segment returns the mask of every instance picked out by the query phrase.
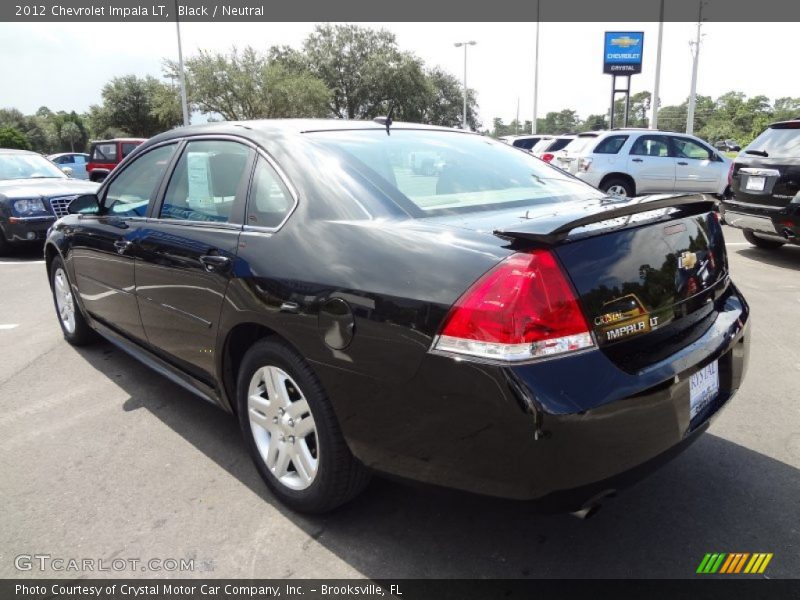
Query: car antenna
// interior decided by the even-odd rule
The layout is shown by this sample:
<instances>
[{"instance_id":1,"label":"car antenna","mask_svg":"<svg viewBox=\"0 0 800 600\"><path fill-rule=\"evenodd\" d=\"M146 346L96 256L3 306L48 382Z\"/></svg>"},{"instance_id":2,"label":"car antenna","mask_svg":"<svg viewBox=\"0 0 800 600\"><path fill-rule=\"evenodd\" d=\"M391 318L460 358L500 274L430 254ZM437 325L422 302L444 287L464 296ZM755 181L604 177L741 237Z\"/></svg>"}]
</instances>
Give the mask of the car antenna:
<instances>
[{"instance_id":1,"label":"car antenna","mask_svg":"<svg viewBox=\"0 0 800 600\"><path fill-rule=\"evenodd\" d=\"M380 124L385 125L386 129L387 135L390 135L390 128L393 123L393 119L392 118L395 106L394 100L392 101L387 117L377 117L373 119L373 121Z\"/></svg>"}]
</instances>

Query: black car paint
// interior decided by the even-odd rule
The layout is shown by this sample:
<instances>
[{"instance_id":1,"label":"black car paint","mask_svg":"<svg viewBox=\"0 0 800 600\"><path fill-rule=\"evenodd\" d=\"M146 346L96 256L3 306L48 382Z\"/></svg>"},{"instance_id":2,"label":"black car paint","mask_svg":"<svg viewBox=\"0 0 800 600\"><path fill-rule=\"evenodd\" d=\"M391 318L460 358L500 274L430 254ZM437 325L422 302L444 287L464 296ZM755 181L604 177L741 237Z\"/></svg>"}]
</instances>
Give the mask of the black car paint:
<instances>
[{"instance_id":1,"label":"black car paint","mask_svg":"<svg viewBox=\"0 0 800 600\"><path fill-rule=\"evenodd\" d=\"M694 299L710 306L704 319L693 321L664 342L670 353L653 352L629 372L606 348L595 348L564 357L512 366L498 366L434 355L428 352L447 311L470 284L520 247L491 233L499 221L518 221L520 212L410 220L396 207L375 200L375 189L355 174L323 160L292 126L218 124L168 132L138 147L125 164L161 142L197 135L232 136L263 151L278 165L300 200L290 218L276 231L247 226L194 226L155 220L157 201L146 217L116 220L105 216L72 215L58 222L47 241L48 265L57 252L64 258L80 304L100 332L153 367L230 412L234 404L235 366L249 343L268 332L290 343L312 366L331 399L347 443L357 458L376 471L462 490L521 499L541 498L614 477L689 442L737 390L747 363L748 306L721 266L717 280ZM565 243L556 249L561 262L577 272L593 258L606 257L599 269L608 271L630 254L631 240L653 225L634 222L626 229ZM689 422L688 383L690 375L714 360L720 360L720 395L704 414ZM88 287L87 276L75 270L86 247L108 264L103 287ZM724 257L718 223L687 216L686 226ZM223 272L204 271L199 255L213 251L231 260ZM588 313L597 290L578 276L573 280ZM131 254L121 262L115 242L131 242ZM634 285L641 263L630 266L623 279ZM675 270L656 262L669 279ZM105 182L100 195L121 171L121 167ZM146 325L136 324L140 310ZM592 243L591 255L580 246Z\"/></svg>"},{"instance_id":2,"label":"black car paint","mask_svg":"<svg viewBox=\"0 0 800 600\"><path fill-rule=\"evenodd\" d=\"M50 199L96 192L98 185L80 180L70 179L66 177L55 179L24 179L0 180L0 234L8 243L17 244L35 242L42 243L46 236L46 232L56 219L56 215L50 203ZM15 200L33 198L42 200L46 214L25 217L17 214L12 207ZM34 235L33 240L28 236L31 231Z\"/></svg>"}]
</instances>

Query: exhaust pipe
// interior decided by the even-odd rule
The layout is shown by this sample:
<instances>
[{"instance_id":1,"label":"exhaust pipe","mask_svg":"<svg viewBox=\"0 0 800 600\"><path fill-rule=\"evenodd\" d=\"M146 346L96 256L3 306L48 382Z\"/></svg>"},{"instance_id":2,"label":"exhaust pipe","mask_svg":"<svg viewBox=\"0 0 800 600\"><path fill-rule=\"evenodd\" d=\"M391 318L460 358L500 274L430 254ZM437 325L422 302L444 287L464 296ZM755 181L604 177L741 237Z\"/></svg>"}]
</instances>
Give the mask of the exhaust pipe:
<instances>
[{"instance_id":1,"label":"exhaust pipe","mask_svg":"<svg viewBox=\"0 0 800 600\"><path fill-rule=\"evenodd\" d=\"M586 520L597 514L602 506L603 500L614 497L618 494L615 489L607 489L597 494L585 502L581 508L576 511L571 512L570 514L582 520Z\"/></svg>"}]
</instances>

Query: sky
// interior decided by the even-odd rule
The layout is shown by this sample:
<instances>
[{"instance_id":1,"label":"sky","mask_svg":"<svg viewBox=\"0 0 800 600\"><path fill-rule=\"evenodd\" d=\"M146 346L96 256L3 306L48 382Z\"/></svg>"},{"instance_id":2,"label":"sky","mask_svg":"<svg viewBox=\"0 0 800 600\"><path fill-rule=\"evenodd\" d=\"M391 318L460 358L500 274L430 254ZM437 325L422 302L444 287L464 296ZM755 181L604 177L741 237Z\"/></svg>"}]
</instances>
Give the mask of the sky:
<instances>
[{"instance_id":1,"label":"sky","mask_svg":"<svg viewBox=\"0 0 800 600\"><path fill-rule=\"evenodd\" d=\"M0 108L15 107L29 115L45 104L51 109L82 112L101 101L100 89L112 77L128 74L161 76L162 58L177 59L175 23L0 23ZM369 27L390 29L396 36L401 49L413 52L430 66L439 65L461 79L463 75L463 49L452 46L455 41L475 40L477 45L469 47L467 85L477 91L480 118L486 127L498 116L508 122L516 116L518 100L520 120L532 119L535 23L362 23ZM569 107L583 117L608 111L612 76L602 74L603 31L645 31L643 71L632 78L632 93L654 88L658 23L546 23L540 24L539 79L539 116ZM800 78L787 75L786 61L793 61L797 52L797 23L703 23L697 93L715 97L734 89L751 96L762 94L772 99L784 96L800 97ZM190 56L200 49L219 51L248 45L264 50L275 44L299 47L315 23L216 23L181 23L184 56ZM689 43L696 35L696 23L664 23L661 88L662 106L681 103L689 95L692 65ZM769 43L750 46L745 42L754 39Z\"/></svg>"}]
</instances>

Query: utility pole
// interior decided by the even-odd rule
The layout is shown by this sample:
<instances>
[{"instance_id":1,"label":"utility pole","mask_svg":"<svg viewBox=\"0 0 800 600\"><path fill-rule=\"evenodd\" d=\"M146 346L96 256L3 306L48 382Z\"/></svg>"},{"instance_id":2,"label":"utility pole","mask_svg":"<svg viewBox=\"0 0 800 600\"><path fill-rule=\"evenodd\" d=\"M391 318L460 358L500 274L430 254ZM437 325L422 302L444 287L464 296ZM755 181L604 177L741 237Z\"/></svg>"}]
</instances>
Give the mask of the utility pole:
<instances>
[{"instance_id":1,"label":"utility pole","mask_svg":"<svg viewBox=\"0 0 800 600\"><path fill-rule=\"evenodd\" d=\"M470 41L466 42L461 42L453 43L455 47L464 47L464 62L463 85L463 98L462 129L468 130L467 109L467 47L476 45L476 41Z\"/></svg>"},{"instance_id":2,"label":"utility pole","mask_svg":"<svg viewBox=\"0 0 800 600\"><path fill-rule=\"evenodd\" d=\"M183 120L183 125L186 126L190 125L189 117L184 68L182 52L181 34L177 8L177 0L175 1L175 11L178 48L179 70L179 74L181 97Z\"/></svg>"},{"instance_id":3,"label":"utility pole","mask_svg":"<svg viewBox=\"0 0 800 600\"><path fill-rule=\"evenodd\" d=\"M656 69L654 87L652 102L652 112L650 124L651 129L658 129L659 90L660 85L661 61L664 17L664 0L660 0L660 10L657 48L656 63Z\"/></svg>"},{"instance_id":4,"label":"utility pole","mask_svg":"<svg viewBox=\"0 0 800 600\"><path fill-rule=\"evenodd\" d=\"M540 0L537 0L536 17L536 37L535 41L534 68L533 110L533 115L531 131L532 135L537 133L538 107L538 76L539 54L540 13Z\"/></svg>"},{"instance_id":5,"label":"utility pole","mask_svg":"<svg viewBox=\"0 0 800 600\"><path fill-rule=\"evenodd\" d=\"M700 0L697 27L696 42L690 42L690 48L692 48L693 58L693 65L690 95L688 105L686 131L687 134L693 134L694 124L694 117L696 101L696 94L697 78L701 39L702 13L704 4L704 0Z\"/></svg>"},{"instance_id":6,"label":"utility pole","mask_svg":"<svg viewBox=\"0 0 800 600\"><path fill-rule=\"evenodd\" d=\"M519 134L520 129L519 112L519 97L518 95L517 102L517 107L515 121L515 134Z\"/></svg>"}]
</instances>

